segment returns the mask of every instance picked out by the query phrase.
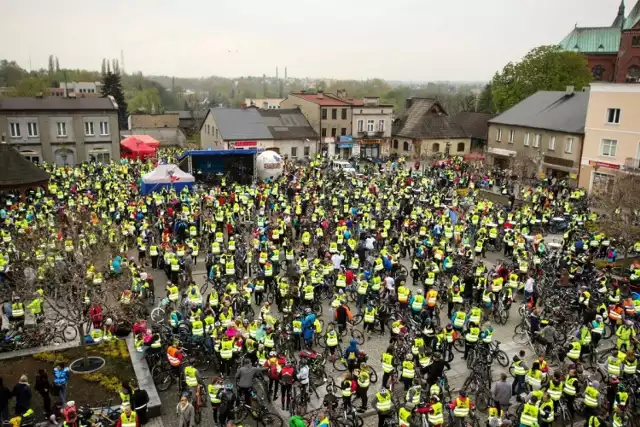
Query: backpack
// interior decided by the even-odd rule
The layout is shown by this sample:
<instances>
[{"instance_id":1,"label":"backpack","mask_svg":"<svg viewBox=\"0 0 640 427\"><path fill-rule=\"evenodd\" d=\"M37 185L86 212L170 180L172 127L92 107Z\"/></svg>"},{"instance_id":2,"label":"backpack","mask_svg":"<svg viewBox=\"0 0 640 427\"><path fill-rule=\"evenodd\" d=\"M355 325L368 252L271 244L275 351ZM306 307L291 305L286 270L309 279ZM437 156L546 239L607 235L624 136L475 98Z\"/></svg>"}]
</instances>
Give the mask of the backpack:
<instances>
[{"instance_id":1,"label":"backpack","mask_svg":"<svg viewBox=\"0 0 640 427\"><path fill-rule=\"evenodd\" d=\"M285 384L289 385L293 383L293 377L292 373L293 373L291 368L284 368L282 372L281 380L283 384Z\"/></svg>"},{"instance_id":2,"label":"backpack","mask_svg":"<svg viewBox=\"0 0 640 427\"><path fill-rule=\"evenodd\" d=\"M269 367L269 377L274 380L277 380L279 376L278 367L278 363L276 362L270 362Z\"/></svg>"}]
</instances>

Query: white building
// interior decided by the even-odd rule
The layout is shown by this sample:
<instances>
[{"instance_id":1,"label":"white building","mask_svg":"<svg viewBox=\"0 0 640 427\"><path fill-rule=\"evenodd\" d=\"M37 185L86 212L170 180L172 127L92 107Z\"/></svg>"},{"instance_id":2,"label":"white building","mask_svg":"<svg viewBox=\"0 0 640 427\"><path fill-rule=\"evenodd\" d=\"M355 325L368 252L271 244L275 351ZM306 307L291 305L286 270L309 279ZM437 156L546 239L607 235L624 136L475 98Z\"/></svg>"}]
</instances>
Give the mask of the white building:
<instances>
[{"instance_id":1,"label":"white building","mask_svg":"<svg viewBox=\"0 0 640 427\"><path fill-rule=\"evenodd\" d=\"M392 125L393 105L380 104L379 97L366 97L362 100L348 100L352 105L352 135L354 139L354 147L359 144L359 156L374 158L389 154L392 131Z\"/></svg>"}]
</instances>

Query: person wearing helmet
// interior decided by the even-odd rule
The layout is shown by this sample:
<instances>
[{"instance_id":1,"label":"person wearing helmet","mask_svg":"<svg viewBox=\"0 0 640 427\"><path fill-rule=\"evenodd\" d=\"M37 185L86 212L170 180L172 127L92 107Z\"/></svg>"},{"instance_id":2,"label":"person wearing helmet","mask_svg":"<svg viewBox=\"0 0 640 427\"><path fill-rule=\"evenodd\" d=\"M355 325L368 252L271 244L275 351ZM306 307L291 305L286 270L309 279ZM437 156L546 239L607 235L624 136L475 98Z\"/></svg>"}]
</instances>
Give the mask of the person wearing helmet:
<instances>
[{"instance_id":1,"label":"person wearing helmet","mask_svg":"<svg viewBox=\"0 0 640 427\"><path fill-rule=\"evenodd\" d=\"M282 366L279 360L275 351L270 351L268 360L265 362L264 367L267 368L267 372L269 379L268 392L268 396L273 396L272 401L276 402L278 395L278 389L280 377L280 373L282 369Z\"/></svg>"},{"instance_id":2,"label":"person wearing helmet","mask_svg":"<svg viewBox=\"0 0 640 427\"><path fill-rule=\"evenodd\" d=\"M631 340L635 341L636 335L635 329L633 327L633 322L630 320L625 320L625 322L617 328L616 333L617 340L616 341L616 346L619 350L624 351L631 349Z\"/></svg>"},{"instance_id":3,"label":"person wearing helmet","mask_svg":"<svg viewBox=\"0 0 640 427\"><path fill-rule=\"evenodd\" d=\"M405 360L402 363L401 379L404 385L404 392L406 393L410 388L415 377L415 364L413 361L413 356L410 352L405 356Z\"/></svg>"},{"instance_id":4,"label":"person wearing helmet","mask_svg":"<svg viewBox=\"0 0 640 427\"><path fill-rule=\"evenodd\" d=\"M412 413L415 406L412 402L406 402L404 406L400 407L398 413L398 425L402 427L410 427L412 424Z\"/></svg>"},{"instance_id":5,"label":"person wearing helmet","mask_svg":"<svg viewBox=\"0 0 640 427\"><path fill-rule=\"evenodd\" d=\"M470 411L475 408L469 397L468 398L465 391L461 390L458 397L449 404L449 408L453 410L453 414L456 419L463 420L469 415Z\"/></svg>"},{"instance_id":6,"label":"person wearing helmet","mask_svg":"<svg viewBox=\"0 0 640 427\"><path fill-rule=\"evenodd\" d=\"M343 358L346 360L349 371L352 372L357 366L359 362L358 358L359 350L358 345L356 340L352 338L349 343L349 346L344 350Z\"/></svg>"},{"instance_id":7,"label":"person wearing helmet","mask_svg":"<svg viewBox=\"0 0 640 427\"><path fill-rule=\"evenodd\" d=\"M228 421L232 419L233 415L233 409L236 404L236 397L233 391L233 384L229 383L224 384L224 387L218 391L217 398L219 402L218 407L218 417L219 425L226 426Z\"/></svg>"},{"instance_id":8,"label":"person wearing helmet","mask_svg":"<svg viewBox=\"0 0 640 427\"><path fill-rule=\"evenodd\" d=\"M377 411L378 417L378 426L380 427L384 426L385 422L391 415L393 405L391 392L383 386L380 390L375 396L376 398L375 407Z\"/></svg>"},{"instance_id":9,"label":"person wearing helmet","mask_svg":"<svg viewBox=\"0 0 640 427\"><path fill-rule=\"evenodd\" d=\"M411 298L409 302L409 306L411 307L413 314L419 314L424 309L426 305L426 301L422 290L418 290L415 295L411 296Z\"/></svg>"}]
</instances>

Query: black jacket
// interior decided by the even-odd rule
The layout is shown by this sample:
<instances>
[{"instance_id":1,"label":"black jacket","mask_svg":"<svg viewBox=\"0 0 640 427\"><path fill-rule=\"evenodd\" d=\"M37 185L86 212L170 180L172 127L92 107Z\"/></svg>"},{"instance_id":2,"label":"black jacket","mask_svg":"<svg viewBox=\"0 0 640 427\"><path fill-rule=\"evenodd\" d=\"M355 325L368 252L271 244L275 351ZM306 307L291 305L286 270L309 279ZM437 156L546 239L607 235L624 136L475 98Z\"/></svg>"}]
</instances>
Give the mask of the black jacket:
<instances>
[{"instance_id":1,"label":"black jacket","mask_svg":"<svg viewBox=\"0 0 640 427\"><path fill-rule=\"evenodd\" d=\"M14 387L12 391L12 395L16 398L16 406L29 409L31 406L31 402L32 394L30 386L27 384L18 383Z\"/></svg>"}]
</instances>

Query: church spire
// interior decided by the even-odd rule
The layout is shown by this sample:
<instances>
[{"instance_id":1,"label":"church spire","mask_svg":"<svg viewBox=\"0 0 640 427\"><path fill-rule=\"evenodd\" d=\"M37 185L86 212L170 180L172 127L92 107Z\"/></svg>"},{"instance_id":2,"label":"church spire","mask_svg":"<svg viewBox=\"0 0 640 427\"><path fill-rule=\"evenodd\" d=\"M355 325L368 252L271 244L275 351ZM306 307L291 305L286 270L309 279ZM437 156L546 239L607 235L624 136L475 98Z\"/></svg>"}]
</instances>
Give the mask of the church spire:
<instances>
[{"instance_id":1,"label":"church spire","mask_svg":"<svg viewBox=\"0 0 640 427\"><path fill-rule=\"evenodd\" d=\"M624 0L621 0L618 10L617 16L611 26L612 27L622 27L623 24L625 19L625 7Z\"/></svg>"}]
</instances>

